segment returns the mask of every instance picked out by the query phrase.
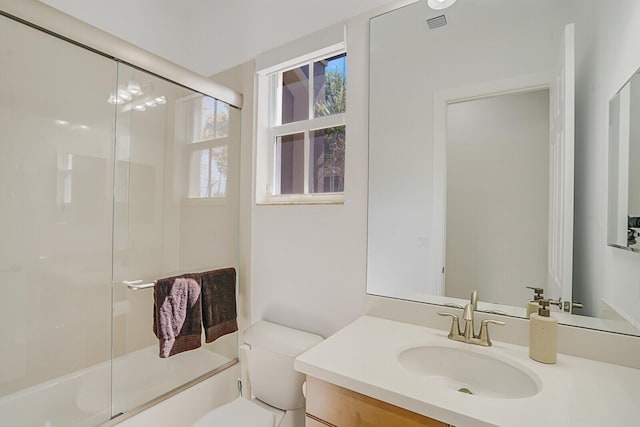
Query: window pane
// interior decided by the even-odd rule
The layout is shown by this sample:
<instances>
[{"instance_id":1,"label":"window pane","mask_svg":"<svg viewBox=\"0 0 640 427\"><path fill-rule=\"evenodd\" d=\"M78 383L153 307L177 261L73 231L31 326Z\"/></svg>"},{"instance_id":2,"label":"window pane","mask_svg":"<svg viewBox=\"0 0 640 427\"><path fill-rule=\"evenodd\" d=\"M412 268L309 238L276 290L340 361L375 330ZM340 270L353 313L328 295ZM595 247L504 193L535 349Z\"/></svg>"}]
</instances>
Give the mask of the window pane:
<instances>
[{"instance_id":1,"label":"window pane","mask_svg":"<svg viewBox=\"0 0 640 427\"><path fill-rule=\"evenodd\" d=\"M193 129L189 142L194 143L228 136L229 130L229 105L212 97L200 96L189 102L189 110L193 118Z\"/></svg>"},{"instance_id":2,"label":"window pane","mask_svg":"<svg viewBox=\"0 0 640 427\"><path fill-rule=\"evenodd\" d=\"M211 166L210 184L211 188L210 191L210 197L226 197L227 186L228 148L228 146L223 146L219 147L211 148Z\"/></svg>"},{"instance_id":3,"label":"window pane","mask_svg":"<svg viewBox=\"0 0 640 427\"><path fill-rule=\"evenodd\" d=\"M210 150L206 149L204 150L197 150L191 153L189 172L189 198L203 198L209 196L210 157Z\"/></svg>"},{"instance_id":4,"label":"window pane","mask_svg":"<svg viewBox=\"0 0 640 427\"><path fill-rule=\"evenodd\" d=\"M209 97L202 97L200 101L200 114L195 114L196 119L199 123L199 131L196 140L204 140L213 139L215 136L215 130L216 118L215 107L216 99Z\"/></svg>"},{"instance_id":5,"label":"window pane","mask_svg":"<svg viewBox=\"0 0 640 427\"><path fill-rule=\"evenodd\" d=\"M337 56L320 61L314 62L314 103L315 117L324 116L346 112L346 54L342 54Z\"/></svg>"},{"instance_id":6,"label":"window pane","mask_svg":"<svg viewBox=\"0 0 640 427\"><path fill-rule=\"evenodd\" d=\"M304 133L282 136L276 138L275 151L275 189L274 194L300 194L304 193Z\"/></svg>"},{"instance_id":7,"label":"window pane","mask_svg":"<svg viewBox=\"0 0 640 427\"><path fill-rule=\"evenodd\" d=\"M229 134L229 105L222 101L216 100L216 105L215 128L215 137L218 138L227 137Z\"/></svg>"},{"instance_id":8,"label":"window pane","mask_svg":"<svg viewBox=\"0 0 640 427\"><path fill-rule=\"evenodd\" d=\"M290 123L296 121L309 119L309 66L307 65L282 73L283 84L282 91L282 124Z\"/></svg>"},{"instance_id":9,"label":"window pane","mask_svg":"<svg viewBox=\"0 0 640 427\"><path fill-rule=\"evenodd\" d=\"M309 180L310 190L311 193L344 192L345 126L336 127L318 130L311 132Z\"/></svg>"}]
</instances>

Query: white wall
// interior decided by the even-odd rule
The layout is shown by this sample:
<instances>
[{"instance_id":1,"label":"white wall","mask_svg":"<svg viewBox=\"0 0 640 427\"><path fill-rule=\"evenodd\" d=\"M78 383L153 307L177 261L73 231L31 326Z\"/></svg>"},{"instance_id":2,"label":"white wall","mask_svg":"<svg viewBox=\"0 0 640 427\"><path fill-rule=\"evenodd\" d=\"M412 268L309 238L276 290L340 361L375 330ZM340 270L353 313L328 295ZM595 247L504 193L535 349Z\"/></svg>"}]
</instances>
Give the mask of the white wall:
<instances>
[{"instance_id":1,"label":"white wall","mask_svg":"<svg viewBox=\"0 0 640 427\"><path fill-rule=\"evenodd\" d=\"M608 110L609 101L622 86L640 66L640 52L637 48L637 41L640 37L640 3L632 0L622 0L593 7L593 13L600 21L591 21L586 17L582 27L577 27L577 43L582 49L577 75L576 184L575 224L574 229L574 296L585 304L586 310L595 314L601 305L600 299L604 298L608 303L630 319L640 322L640 259L638 254L607 246L607 206ZM590 35L585 28L597 23L597 31Z\"/></svg>"},{"instance_id":2,"label":"white wall","mask_svg":"<svg viewBox=\"0 0 640 427\"><path fill-rule=\"evenodd\" d=\"M238 207L239 211L237 220L239 225L238 238L238 273L239 287L238 316L240 335L251 323L251 313L252 253L254 222L254 191L255 185L254 172L253 145L254 101L253 86L255 75L255 68L254 61L250 61L211 77L220 83L244 94L245 106L238 114L242 125L239 130L238 147L239 151L240 173L238 177L239 199Z\"/></svg>"},{"instance_id":3,"label":"white wall","mask_svg":"<svg viewBox=\"0 0 640 427\"><path fill-rule=\"evenodd\" d=\"M522 307L523 286L544 287L547 275L549 196L549 90L539 90L528 92L502 95L448 105L447 120L446 296L467 299L474 287L483 301Z\"/></svg>"},{"instance_id":4,"label":"white wall","mask_svg":"<svg viewBox=\"0 0 640 427\"><path fill-rule=\"evenodd\" d=\"M366 247L367 165L367 63L367 19L354 19L347 23L348 60L347 67L348 103L346 117L347 134L345 190L345 203L340 205L254 205L252 289L252 317L254 321L261 318L327 336L341 328L364 312Z\"/></svg>"}]
</instances>

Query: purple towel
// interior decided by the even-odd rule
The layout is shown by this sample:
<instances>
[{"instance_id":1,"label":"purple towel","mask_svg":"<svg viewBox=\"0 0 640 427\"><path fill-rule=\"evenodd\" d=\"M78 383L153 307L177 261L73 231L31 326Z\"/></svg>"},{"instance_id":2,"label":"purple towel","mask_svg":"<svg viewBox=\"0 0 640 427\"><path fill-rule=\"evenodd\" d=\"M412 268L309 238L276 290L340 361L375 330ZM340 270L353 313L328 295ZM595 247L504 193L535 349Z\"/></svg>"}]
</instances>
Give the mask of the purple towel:
<instances>
[{"instance_id":1,"label":"purple towel","mask_svg":"<svg viewBox=\"0 0 640 427\"><path fill-rule=\"evenodd\" d=\"M224 335L234 332L238 330L237 322L236 299L236 272L234 268L225 268L201 273L203 322L205 330L206 343L209 343Z\"/></svg>"},{"instance_id":2,"label":"purple towel","mask_svg":"<svg viewBox=\"0 0 640 427\"><path fill-rule=\"evenodd\" d=\"M159 341L159 354L162 359L178 353L201 347L202 320L200 275L192 274L158 280L154 289L154 317L153 330Z\"/></svg>"}]
</instances>

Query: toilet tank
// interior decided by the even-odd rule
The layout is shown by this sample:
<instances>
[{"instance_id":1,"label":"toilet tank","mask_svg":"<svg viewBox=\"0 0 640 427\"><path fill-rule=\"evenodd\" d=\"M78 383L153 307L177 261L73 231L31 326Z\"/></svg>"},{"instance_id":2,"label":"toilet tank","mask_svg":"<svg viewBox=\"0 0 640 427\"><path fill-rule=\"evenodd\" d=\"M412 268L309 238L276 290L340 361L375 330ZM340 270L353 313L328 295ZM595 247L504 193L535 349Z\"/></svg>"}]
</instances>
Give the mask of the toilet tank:
<instances>
[{"instance_id":1,"label":"toilet tank","mask_svg":"<svg viewBox=\"0 0 640 427\"><path fill-rule=\"evenodd\" d=\"M266 321L259 321L248 328L244 334L244 342L249 345L250 349L247 353L247 362L249 379L253 395L258 399L274 407L284 410L291 410L300 408L304 406L304 398L302 394L302 385L305 379L304 375L294 370L294 359L301 354L321 341L322 337L317 335L286 327Z\"/></svg>"}]
</instances>

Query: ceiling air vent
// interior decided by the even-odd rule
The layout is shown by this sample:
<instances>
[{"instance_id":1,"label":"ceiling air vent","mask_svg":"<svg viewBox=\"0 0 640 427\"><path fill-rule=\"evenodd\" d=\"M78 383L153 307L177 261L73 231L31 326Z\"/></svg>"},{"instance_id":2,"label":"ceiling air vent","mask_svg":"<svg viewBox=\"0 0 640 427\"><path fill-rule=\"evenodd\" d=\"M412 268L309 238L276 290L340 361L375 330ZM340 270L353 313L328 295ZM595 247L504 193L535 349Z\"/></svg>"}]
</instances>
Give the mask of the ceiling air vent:
<instances>
[{"instance_id":1,"label":"ceiling air vent","mask_svg":"<svg viewBox=\"0 0 640 427\"><path fill-rule=\"evenodd\" d=\"M443 26L447 25L447 21L445 15L441 15L427 20L428 27L432 30Z\"/></svg>"}]
</instances>

